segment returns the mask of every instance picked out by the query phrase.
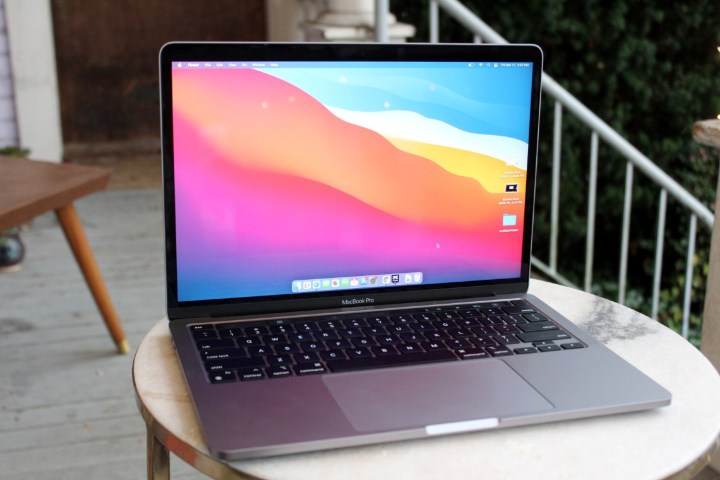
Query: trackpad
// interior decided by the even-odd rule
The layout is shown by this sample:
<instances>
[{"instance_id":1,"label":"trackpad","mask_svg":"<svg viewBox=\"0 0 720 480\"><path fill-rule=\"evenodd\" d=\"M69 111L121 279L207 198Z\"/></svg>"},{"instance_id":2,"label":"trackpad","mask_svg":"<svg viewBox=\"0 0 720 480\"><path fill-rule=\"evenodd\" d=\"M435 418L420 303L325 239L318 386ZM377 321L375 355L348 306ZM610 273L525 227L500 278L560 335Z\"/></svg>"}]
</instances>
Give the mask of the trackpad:
<instances>
[{"instance_id":1,"label":"trackpad","mask_svg":"<svg viewBox=\"0 0 720 480\"><path fill-rule=\"evenodd\" d=\"M421 428L425 426L522 415L550 410L554 407L523 379L502 361L490 360L474 361L470 360L438 364L417 366L395 369L382 369L323 376L323 381L354 428L360 432L376 432L390 430Z\"/></svg>"}]
</instances>

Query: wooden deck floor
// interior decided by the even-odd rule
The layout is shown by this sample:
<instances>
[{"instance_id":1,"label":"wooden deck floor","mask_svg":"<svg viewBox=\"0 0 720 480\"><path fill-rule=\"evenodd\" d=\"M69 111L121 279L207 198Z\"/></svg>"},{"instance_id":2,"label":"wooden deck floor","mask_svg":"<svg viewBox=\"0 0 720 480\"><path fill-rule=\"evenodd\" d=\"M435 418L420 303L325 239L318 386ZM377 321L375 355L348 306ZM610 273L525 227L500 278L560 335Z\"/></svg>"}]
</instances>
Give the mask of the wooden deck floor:
<instances>
[{"instance_id":1,"label":"wooden deck floor","mask_svg":"<svg viewBox=\"0 0 720 480\"><path fill-rule=\"evenodd\" d=\"M132 354L118 356L53 215L37 218L21 236L28 250L21 271L0 274L0 478L7 480L39 478L56 479L145 479L145 430L134 400L131 378ZM125 329L133 351L151 326L164 315L164 298L161 197L158 189L104 191L79 201L76 206ZM204 478L176 459L172 459L173 478Z\"/></svg>"}]
</instances>

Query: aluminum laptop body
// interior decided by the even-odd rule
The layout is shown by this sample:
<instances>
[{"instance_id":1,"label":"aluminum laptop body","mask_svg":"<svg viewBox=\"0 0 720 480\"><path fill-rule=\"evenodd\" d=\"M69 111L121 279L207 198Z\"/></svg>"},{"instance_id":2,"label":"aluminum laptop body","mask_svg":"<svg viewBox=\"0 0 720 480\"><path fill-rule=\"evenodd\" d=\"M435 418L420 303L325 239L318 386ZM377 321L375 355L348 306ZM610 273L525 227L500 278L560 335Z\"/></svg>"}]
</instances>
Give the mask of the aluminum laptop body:
<instances>
[{"instance_id":1,"label":"aluminum laptop body","mask_svg":"<svg viewBox=\"0 0 720 480\"><path fill-rule=\"evenodd\" d=\"M239 459L515 426L660 407L669 404L672 395L528 292L543 52L533 45L170 43L160 51L160 71L168 314L172 337L209 450L219 458Z\"/></svg>"}]
</instances>

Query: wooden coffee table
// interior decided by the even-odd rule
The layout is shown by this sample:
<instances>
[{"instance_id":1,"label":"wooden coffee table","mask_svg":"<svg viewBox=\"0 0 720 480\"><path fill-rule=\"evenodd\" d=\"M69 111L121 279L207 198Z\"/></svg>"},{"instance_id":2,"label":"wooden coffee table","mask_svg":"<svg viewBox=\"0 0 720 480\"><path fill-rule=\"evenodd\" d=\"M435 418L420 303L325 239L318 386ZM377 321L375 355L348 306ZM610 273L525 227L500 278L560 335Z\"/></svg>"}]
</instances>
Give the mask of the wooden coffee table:
<instances>
[{"instance_id":1,"label":"wooden coffee table","mask_svg":"<svg viewBox=\"0 0 720 480\"><path fill-rule=\"evenodd\" d=\"M75 200L105 188L112 172L103 168L44 162L15 157L0 156L0 233L9 228L29 221L35 217L50 211L54 211L106 325L120 353L128 353L129 346L118 316L115 310L79 218L73 204Z\"/></svg>"}]
</instances>

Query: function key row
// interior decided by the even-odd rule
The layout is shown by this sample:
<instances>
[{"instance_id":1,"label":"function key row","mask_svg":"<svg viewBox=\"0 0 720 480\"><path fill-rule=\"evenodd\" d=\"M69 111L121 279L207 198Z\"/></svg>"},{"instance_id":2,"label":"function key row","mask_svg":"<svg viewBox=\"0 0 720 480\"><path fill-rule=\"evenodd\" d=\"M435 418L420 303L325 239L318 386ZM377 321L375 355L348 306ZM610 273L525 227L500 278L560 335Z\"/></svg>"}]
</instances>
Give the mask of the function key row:
<instances>
[{"instance_id":1,"label":"function key row","mask_svg":"<svg viewBox=\"0 0 720 480\"><path fill-rule=\"evenodd\" d=\"M332 341L346 339L396 337L401 337L407 341L412 341L412 338L424 336L430 339L460 338L476 336L504 335L557 329L556 325L549 321L522 322L518 321L508 322L490 322L485 319L464 319L457 322L445 320L441 321L354 328L343 328L336 330L304 331L282 334L247 335L234 329L204 330L194 332L196 342L200 349L219 348L236 342L241 346L273 345L287 343L301 343L319 341Z\"/></svg>"},{"instance_id":2,"label":"function key row","mask_svg":"<svg viewBox=\"0 0 720 480\"><path fill-rule=\"evenodd\" d=\"M343 319L339 320L299 321L283 324L249 326L237 323L204 324L190 325L195 340L311 333L326 331L335 331L340 332L379 327L386 328L391 333L402 333L412 331L434 330L454 328L467 328L477 326L511 325L532 322L546 322L547 318L539 312L527 311L523 313L503 313L496 315L486 315L479 312L481 308L460 311L446 310L439 312L408 313ZM509 311L518 307L505 307Z\"/></svg>"}]
</instances>

